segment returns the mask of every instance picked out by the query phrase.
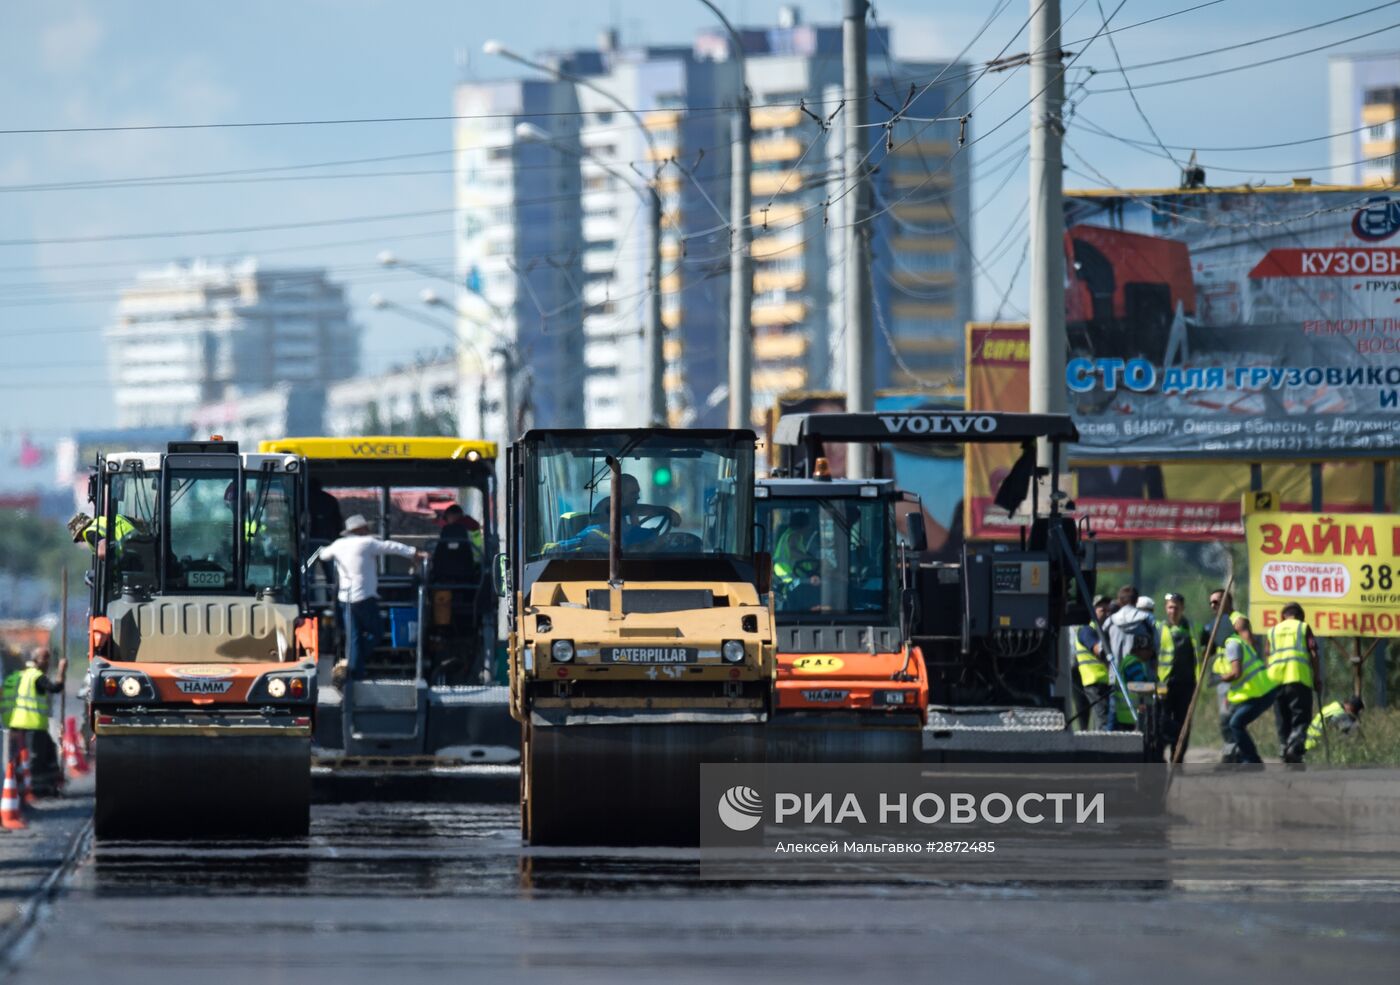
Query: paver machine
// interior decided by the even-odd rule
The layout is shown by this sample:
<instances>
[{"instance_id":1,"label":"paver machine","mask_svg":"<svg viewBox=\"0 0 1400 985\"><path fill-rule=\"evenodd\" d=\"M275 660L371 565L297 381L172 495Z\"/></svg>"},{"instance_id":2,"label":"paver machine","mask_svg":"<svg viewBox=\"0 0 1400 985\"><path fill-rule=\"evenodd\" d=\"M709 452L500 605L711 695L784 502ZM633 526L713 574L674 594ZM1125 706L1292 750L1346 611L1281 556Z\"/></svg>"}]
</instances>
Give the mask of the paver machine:
<instances>
[{"instance_id":1,"label":"paver machine","mask_svg":"<svg viewBox=\"0 0 1400 985\"><path fill-rule=\"evenodd\" d=\"M503 659L497 662L497 600L491 586L490 561L497 551L495 443L453 437L305 437L264 441L263 451L296 454L304 459L308 486L308 536L302 541L307 596L315 613L322 658L314 762L318 778L388 780L423 776L476 778L519 762L519 731L509 714ZM404 543L427 554L426 564L388 555L377 559L381 628L361 674L352 678L345 665L349 627L338 605L335 566L315 559L315 552L340 536L344 521L353 515L365 516L373 535Z\"/></svg>"},{"instance_id":2,"label":"paver machine","mask_svg":"<svg viewBox=\"0 0 1400 985\"><path fill-rule=\"evenodd\" d=\"M754 548L754 433L744 430L639 428L624 430L531 430L512 447L509 460L508 553L499 566L499 589L509 597L511 708L523 731L521 786L522 833L533 844L694 844L698 838L700 762L762 761L773 671L772 611L763 599L770 560Z\"/></svg>"},{"instance_id":3,"label":"paver machine","mask_svg":"<svg viewBox=\"0 0 1400 985\"><path fill-rule=\"evenodd\" d=\"M928 685L922 653L910 640L917 599L914 586L919 552L926 546L918 497L896 488L893 479L833 479L819 465L809 478L774 477L759 481L756 488L758 521L773 559L772 591L778 640L773 714L770 720L768 757L772 761L919 761L923 729L927 713ZM904 536L897 532L899 515L909 521Z\"/></svg>"},{"instance_id":4,"label":"paver machine","mask_svg":"<svg viewBox=\"0 0 1400 985\"><path fill-rule=\"evenodd\" d=\"M309 825L310 747L316 704L317 624L306 608L299 574L304 496L302 461L292 454L241 454L236 443L217 440L170 443L166 452L99 454L89 489L96 519L84 538L92 549L88 710L96 751L95 831L98 837L296 836L306 834Z\"/></svg>"},{"instance_id":5,"label":"paver machine","mask_svg":"<svg viewBox=\"0 0 1400 985\"><path fill-rule=\"evenodd\" d=\"M828 444L899 445L999 442L1019 445L1022 453L995 496L1009 514L1029 500L1029 519L1017 543L963 544L954 559L920 559L914 576L910 639L922 656L927 675L929 710L922 740L925 760L1124 759L1161 758L1152 732L1076 732L1070 728L1072 693L1069 655L1061 629L1093 620L1094 550L1087 520L1076 521L1060 482L1064 446L1079 439L1069 415L913 410L892 412L799 414L782 417L775 431L775 444L795 449L792 471L810 478ZM1152 686L1130 686L1113 669L1114 686L1134 710L1134 720L1150 717ZM1049 443L1050 465L1037 466L1037 442Z\"/></svg>"}]
</instances>

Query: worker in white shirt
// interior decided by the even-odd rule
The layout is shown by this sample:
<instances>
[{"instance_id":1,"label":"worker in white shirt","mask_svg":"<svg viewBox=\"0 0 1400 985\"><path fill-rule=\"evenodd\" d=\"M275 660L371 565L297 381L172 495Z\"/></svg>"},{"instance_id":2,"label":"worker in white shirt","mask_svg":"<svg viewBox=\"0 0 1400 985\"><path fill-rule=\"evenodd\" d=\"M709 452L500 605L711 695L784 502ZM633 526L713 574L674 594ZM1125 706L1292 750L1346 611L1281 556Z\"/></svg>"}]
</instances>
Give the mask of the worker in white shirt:
<instances>
[{"instance_id":1,"label":"worker in white shirt","mask_svg":"<svg viewBox=\"0 0 1400 985\"><path fill-rule=\"evenodd\" d=\"M370 536L368 522L364 516L356 514L347 519L340 538L316 552L320 559L334 562L338 586L338 600L342 608L343 623L347 637L348 670L352 678L361 678L366 659L381 639L382 631L378 595L378 559L382 554L423 560L428 556L426 552L392 540L383 540Z\"/></svg>"}]
</instances>

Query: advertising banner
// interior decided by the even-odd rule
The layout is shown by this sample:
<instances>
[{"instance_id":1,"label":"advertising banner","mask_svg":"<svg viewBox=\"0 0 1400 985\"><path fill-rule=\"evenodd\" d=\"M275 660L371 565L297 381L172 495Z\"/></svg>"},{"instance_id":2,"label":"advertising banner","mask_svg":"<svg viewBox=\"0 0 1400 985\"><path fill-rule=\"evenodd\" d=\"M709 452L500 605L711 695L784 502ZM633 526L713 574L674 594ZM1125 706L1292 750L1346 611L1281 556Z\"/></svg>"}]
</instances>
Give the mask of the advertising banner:
<instances>
[{"instance_id":1,"label":"advertising banner","mask_svg":"<svg viewBox=\"0 0 1400 985\"><path fill-rule=\"evenodd\" d=\"M1100 539L1241 540L1245 536L1239 502L1250 486L1249 458L1242 457L1233 461L1112 465L1079 462L1073 466L1071 489L1080 515L1087 515ZM967 326L967 410L1028 411L1029 375L1028 327L1023 323L974 323ZM996 489L1017 455L1015 446L969 445L966 450L966 536L976 539L1015 538L1028 516L1010 515L992 504ZM1327 464L1323 469L1324 508L1336 513L1371 509L1372 479L1371 462ZM1312 500L1309 469L1296 463L1266 463L1262 467L1263 486L1275 491L1284 509L1304 510ZM1082 434L1086 424L1075 418Z\"/></svg>"},{"instance_id":2,"label":"advertising banner","mask_svg":"<svg viewBox=\"0 0 1400 985\"><path fill-rule=\"evenodd\" d=\"M1082 440L1074 456L1132 461L1211 457L1251 461L1269 458L1339 458L1381 455L1400 446L1400 195L1357 189L1288 188L1129 194L1069 193L1065 199L1068 355L1065 385ZM1201 521L1230 523L1221 515Z\"/></svg>"},{"instance_id":3,"label":"advertising banner","mask_svg":"<svg viewBox=\"0 0 1400 985\"><path fill-rule=\"evenodd\" d=\"M1246 496L1246 524L1250 574L1249 617L1256 631L1266 630L1280 620L1280 609L1290 601L1302 605L1308 622L1318 636L1400 636L1400 517L1387 514L1359 514L1339 515L1279 512L1273 492L1262 492Z\"/></svg>"}]
</instances>

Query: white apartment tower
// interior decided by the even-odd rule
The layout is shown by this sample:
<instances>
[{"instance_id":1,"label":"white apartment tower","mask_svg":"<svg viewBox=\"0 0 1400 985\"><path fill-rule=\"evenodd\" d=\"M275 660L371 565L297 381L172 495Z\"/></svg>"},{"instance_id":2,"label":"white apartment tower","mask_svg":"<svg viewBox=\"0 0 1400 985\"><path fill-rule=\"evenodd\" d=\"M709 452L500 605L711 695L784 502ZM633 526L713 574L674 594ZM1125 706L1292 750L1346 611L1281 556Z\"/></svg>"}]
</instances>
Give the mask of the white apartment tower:
<instances>
[{"instance_id":1,"label":"white apartment tower","mask_svg":"<svg viewBox=\"0 0 1400 985\"><path fill-rule=\"evenodd\" d=\"M121 291L115 323L105 330L118 427L186 426L201 405L261 391L278 384L317 386L354 375L359 367L360 329L351 322L343 288L329 280L322 269L260 268L254 258L223 265L197 260L139 274L135 285Z\"/></svg>"}]
</instances>

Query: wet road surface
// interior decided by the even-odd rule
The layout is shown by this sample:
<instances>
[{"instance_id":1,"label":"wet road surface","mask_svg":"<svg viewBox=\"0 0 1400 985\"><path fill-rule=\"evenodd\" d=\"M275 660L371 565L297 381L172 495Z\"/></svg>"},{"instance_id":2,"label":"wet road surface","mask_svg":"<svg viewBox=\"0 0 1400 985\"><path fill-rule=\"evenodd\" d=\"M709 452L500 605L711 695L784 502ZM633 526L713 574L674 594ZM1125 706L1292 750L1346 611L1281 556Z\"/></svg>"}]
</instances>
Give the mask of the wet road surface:
<instances>
[{"instance_id":1,"label":"wet road surface","mask_svg":"<svg viewBox=\"0 0 1400 985\"><path fill-rule=\"evenodd\" d=\"M676 850L580 851L521 850L514 805L360 803L316 806L309 840L282 844L100 844L80 865L39 929L18 951L15 980L24 983L211 983L232 981L357 983L563 981L600 982L792 981L1086 982L1331 981L1343 970L1347 982L1394 981L1400 952L1400 900L1393 885L1165 889L978 887L893 879L867 884L719 883L701 879L696 853Z\"/></svg>"}]
</instances>

